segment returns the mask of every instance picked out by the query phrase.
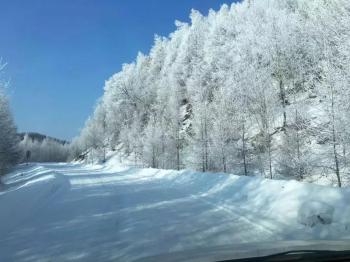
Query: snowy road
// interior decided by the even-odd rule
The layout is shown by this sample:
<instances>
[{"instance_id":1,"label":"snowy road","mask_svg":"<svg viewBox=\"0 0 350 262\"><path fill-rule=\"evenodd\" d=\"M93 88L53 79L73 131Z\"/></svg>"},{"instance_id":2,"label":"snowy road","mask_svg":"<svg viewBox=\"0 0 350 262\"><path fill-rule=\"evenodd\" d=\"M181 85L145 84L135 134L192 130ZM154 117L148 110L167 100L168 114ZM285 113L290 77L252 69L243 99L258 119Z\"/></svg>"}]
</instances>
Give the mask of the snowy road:
<instances>
[{"instance_id":1,"label":"snowy road","mask_svg":"<svg viewBox=\"0 0 350 262\"><path fill-rule=\"evenodd\" d=\"M193 175L171 171L148 169L122 168L113 171L107 168L89 167L67 164L38 164L27 167L22 167L5 180L6 185L0 192L0 205L2 209L0 216L0 245L1 261L62 261L66 260L97 261L115 260L120 261L127 261L146 256L176 251L246 242L272 241L289 238L293 239L305 233L304 238L314 238L316 233L312 231L308 232L298 224L284 224L281 220L264 217L264 212L246 208L244 204L248 196L243 194L237 194L236 190L250 185L236 180L234 184L221 175L208 175L203 179L193 179ZM224 194L230 194L234 197L229 202ZM225 190L230 183L230 191Z\"/></svg>"}]
</instances>

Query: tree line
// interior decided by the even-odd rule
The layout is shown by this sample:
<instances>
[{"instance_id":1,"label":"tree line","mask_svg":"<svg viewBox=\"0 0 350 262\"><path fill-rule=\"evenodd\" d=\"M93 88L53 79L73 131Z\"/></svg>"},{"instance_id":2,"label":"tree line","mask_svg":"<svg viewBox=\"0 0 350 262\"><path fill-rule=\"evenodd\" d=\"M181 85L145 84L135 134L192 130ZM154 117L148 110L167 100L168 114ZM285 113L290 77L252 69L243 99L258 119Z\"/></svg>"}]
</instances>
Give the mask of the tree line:
<instances>
[{"instance_id":1,"label":"tree line","mask_svg":"<svg viewBox=\"0 0 350 262\"><path fill-rule=\"evenodd\" d=\"M69 143L46 137L40 140L28 136L28 134L22 135L17 133L17 129L10 108L8 98L5 91L6 87L6 82L1 80L0 89L0 176L5 174L15 165L19 163L29 162L64 162L68 160L71 151ZM2 63L0 66L0 73L5 67Z\"/></svg>"},{"instance_id":2,"label":"tree line","mask_svg":"<svg viewBox=\"0 0 350 262\"><path fill-rule=\"evenodd\" d=\"M21 153L22 151L20 162L24 163L29 161L32 162L67 162L70 152L70 146L68 142L56 139L42 135L34 133L26 133L21 135L21 139L18 145Z\"/></svg>"},{"instance_id":3,"label":"tree line","mask_svg":"<svg viewBox=\"0 0 350 262\"><path fill-rule=\"evenodd\" d=\"M94 113L87 121L84 128L72 144L72 154L76 156L88 151L96 158L105 159L106 150L119 148L120 153L133 158L135 162L149 167L177 169L188 168L204 171L232 172L246 175L259 174L272 178L290 177L302 180L310 177L314 174L331 176L339 186L349 175L349 145L350 141L349 124L350 36L350 3L346 0L323 1L313 0L247 0L230 5L224 5L217 11L210 10L206 17L193 9L190 17L191 23L176 22L176 30L167 37L156 36L153 46L148 55L139 53L134 63L123 65L122 70L106 81L103 97L98 100Z\"/></svg>"}]
</instances>

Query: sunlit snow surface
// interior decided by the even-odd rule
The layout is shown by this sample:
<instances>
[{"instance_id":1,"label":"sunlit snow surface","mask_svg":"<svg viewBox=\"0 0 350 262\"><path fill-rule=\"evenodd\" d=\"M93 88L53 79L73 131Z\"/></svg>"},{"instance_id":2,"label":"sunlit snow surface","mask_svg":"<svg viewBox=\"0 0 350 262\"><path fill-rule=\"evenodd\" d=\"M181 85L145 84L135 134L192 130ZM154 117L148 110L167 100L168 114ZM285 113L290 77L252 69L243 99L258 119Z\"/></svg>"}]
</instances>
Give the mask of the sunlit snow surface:
<instances>
[{"instance_id":1,"label":"sunlit snow surface","mask_svg":"<svg viewBox=\"0 0 350 262\"><path fill-rule=\"evenodd\" d=\"M314 185L292 181L272 181L258 178L240 177L233 175L170 171L151 169L141 169L120 166L112 160L104 166L85 166L77 164L37 164L23 165L4 178L0 191L0 261L109 261L128 261L147 256L163 253L250 242L314 239L350 239L350 189L341 189ZM313 216L319 212L328 212L325 216L331 219L331 224L314 223Z\"/></svg>"}]
</instances>

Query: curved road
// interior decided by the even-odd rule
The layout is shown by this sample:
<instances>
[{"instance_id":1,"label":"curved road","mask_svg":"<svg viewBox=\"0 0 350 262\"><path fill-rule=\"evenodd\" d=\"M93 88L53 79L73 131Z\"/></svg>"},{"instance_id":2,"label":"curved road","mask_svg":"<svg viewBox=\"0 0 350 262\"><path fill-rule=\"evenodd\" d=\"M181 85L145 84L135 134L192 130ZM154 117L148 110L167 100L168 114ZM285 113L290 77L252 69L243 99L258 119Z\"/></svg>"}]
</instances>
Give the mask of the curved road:
<instances>
[{"instance_id":1,"label":"curved road","mask_svg":"<svg viewBox=\"0 0 350 262\"><path fill-rule=\"evenodd\" d=\"M204 181L200 180L195 183L177 176L175 171L167 171L147 169L121 168L118 172L96 167L92 168L69 164L35 164L28 166L22 166L5 181L6 185L0 192L0 205L3 209L0 213L0 247L1 261L129 261L139 258L163 253L235 243L264 241L282 239L279 233L268 221L260 218L258 225L253 214L241 209L239 205L223 203L206 193L209 185L215 184L215 178Z\"/></svg>"}]
</instances>

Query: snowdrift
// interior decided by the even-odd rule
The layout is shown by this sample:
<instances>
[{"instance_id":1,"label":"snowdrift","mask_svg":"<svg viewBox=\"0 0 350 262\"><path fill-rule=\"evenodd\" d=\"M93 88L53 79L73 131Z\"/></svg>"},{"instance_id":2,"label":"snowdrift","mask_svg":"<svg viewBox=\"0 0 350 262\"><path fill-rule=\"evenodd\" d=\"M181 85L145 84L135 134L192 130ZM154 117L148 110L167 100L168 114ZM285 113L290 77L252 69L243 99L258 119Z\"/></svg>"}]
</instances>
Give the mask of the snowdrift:
<instances>
[{"instance_id":1,"label":"snowdrift","mask_svg":"<svg viewBox=\"0 0 350 262\"><path fill-rule=\"evenodd\" d=\"M228 212L240 213L252 222L256 221L261 223L272 230L276 230L293 239L329 239L350 238L350 188L342 188L312 184L307 182L301 182L294 180L272 180L255 176L249 177L223 173L204 173L187 170L182 171L133 168L137 174L137 178L141 180L159 180L159 183L169 184L172 188L180 188L200 201L206 201ZM119 157L115 156L110 158L102 167L113 172L122 170Z\"/></svg>"},{"instance_id":2,"label":"snowdrift","mask_svg":"<svg viewBox=\"0 0 350 262\"><path fill-rule=\"evenodd\" d=\"M70 184L68 179L63 175L38 165L33 165L28 166L24 165L19 166L16 171L6 176L2 179L4 184L0 189L0 205L2 209L0 216L0 236L12 231L19 225L24 222L37 219L40 214L40 210L48 206L54 197L69 190Z\"/></svg>"},{"instance_id":3,"label":"snowdrift","mask_svg":"<svg viewBox=\"0 0 350 262\"><path fill-rule=\"evenodd\" d=\"M350 188L341 189L334 187L329 187L294 181L272 180L254 177L246 177L224 174L202 173L197 173L189 171L179 172L173 180L175 186L186 186L189 192L198 192L197 197L204 197L222 208L227 209L233 212L240 212L244 214L249 214L249 219L256 221L270 220L274 223L267 223L269 227L283 229L284 233L289 232L291 228L302 228L306 227L308 237L313 238L333 238L338 239L343 233L350 235L350 206L349 202L350 198ZM289 237L293 236L291 231ZM296 234L293 238L298 238Z\"/></svg>"}]
</instances>

